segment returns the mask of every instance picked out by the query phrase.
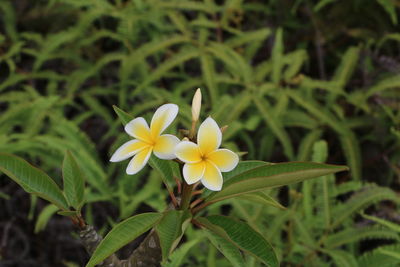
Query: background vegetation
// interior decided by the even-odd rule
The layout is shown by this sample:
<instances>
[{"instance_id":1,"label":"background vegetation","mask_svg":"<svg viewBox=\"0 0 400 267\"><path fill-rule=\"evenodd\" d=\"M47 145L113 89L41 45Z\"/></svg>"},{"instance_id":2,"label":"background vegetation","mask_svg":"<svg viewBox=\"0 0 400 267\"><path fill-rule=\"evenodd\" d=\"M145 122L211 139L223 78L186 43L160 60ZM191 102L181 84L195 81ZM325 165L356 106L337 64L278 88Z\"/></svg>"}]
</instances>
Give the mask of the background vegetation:
<instances>
[{"instance_id":1,"label":"background vegetation","mask_svg":"<svg viewBox=\"0 0 400 267\"><path fill-rule=\"evenodd\" d=\"M190 126L190 101L197 86L203 89L203 119L210 115L221 125L230 125L224 137L224 145L235 151L248 152L241 158L271 161L316 161L349 165L351 172L270 191L285 208L268 205L261 199L245 199L226 202L213 208L215 212L234 215L245 220L272 242L284 266L379 266L395 266L400 263L400 215L398 210L400 178L400 39L398 19L400 3L389 0L364 1L326 0L217 1L121 0L64 0L14 1L2 0L0 8L0 151L14 153L39 166L54 177L61 178L60 168L65 150L69 149L78 158L88 183L88 203L84 208L85 218L104 233L120 220L139 212L165 209L167 194L158 175L148 169L134 176L125 174L126 163L109 164L110 155L127 139L111 105L116 105L134 115L150 115L162 103L173 102L180 106L180 115L169 132ZM71 222L55 214L55 210L42 201L32 198L7 177L0 176L0 261L2 266L83 266L89 258L74 236ZM225 259L206 237L191 229L187 235L189 241L176 252L168 266L242 266ZM251 256L243 266L261 266Z\"/></svg>"}]
</instances>

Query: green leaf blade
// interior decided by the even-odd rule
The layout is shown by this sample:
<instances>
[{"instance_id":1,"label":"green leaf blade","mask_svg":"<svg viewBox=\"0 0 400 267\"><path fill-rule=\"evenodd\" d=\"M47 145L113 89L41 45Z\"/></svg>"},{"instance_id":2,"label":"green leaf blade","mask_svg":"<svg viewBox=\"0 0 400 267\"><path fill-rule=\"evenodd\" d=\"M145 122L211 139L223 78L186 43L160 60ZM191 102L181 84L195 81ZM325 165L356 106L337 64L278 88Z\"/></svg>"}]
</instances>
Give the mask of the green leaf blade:
<instances>
[{"instance_id":1,"label":"green leaf blade","mask_svg":"<svg viewBox=\"0 0 400 267\"><path fill-rule=\"evenodd\" d=\"M204 232L207 237L216 248L225 256L234 267L245 267L245 264L242 256L239 249L235 246L223 238L219 236L214 234L208 230L204 230Z\"/></svg>"},{"instance_id":2,"label":"green leaf blade","mask_svg":"<svg viewBox=\"0 0 400 267\"><path fill-rule=\"evenodd\" d=\"M260 191L269 188L281 186L299 182L304 180L338 172L348 170L347 166L323 164L310 162L289 162L287 163L280 163L262 166L251 169L232 178L226 182L221 191L212 193L207 197L206 201L210 202L214 202L248 193Z\"/></svg>"},{"instance_id":3,"label":"green leaf blade","mask_svg":"<svg viewBox=\"0 0 400 267\"><path fill-rule=\"evenodd\" d=\"M100 243L96 249L93 253L92 256L86 266L87 267L93 267L111 255L116 251L125 245L132 241L140 235L147 231L156 224L158 220L162 217L162 213L144 213L129 218L116 225L105 237Z\"/></svg>"},{"instance_id":4,"label":"green leaf blade","mask_svg":"<svg viewBox=\"0 0 400 267\"><path fill-rule=\"evenodd\" d=\"M165 214L156 227L156 230L159 237L162 251L163 263L167 259L174 249L178 244L181 238L182 237L188 221L191 217L188 211L176 210L168 210Z\"/></svg>"},{"instance_id":5,"label":"green leaf blade","mask_svg":"<svg viewBox=\"0 0 400 267\"><path fill-rule=\"evenodd\" d=\"M37 195L42 198L52 203L58 207L63 210L67 210L68 206L67 202L62 192L56 183L45 173L41 170L33 166L26 161L21 158L11 154L5 153L0 153L0 170L20 185L23 189L29 193Z\"/></svg>"},{"instance_id":6,"label":"green leaf blade","mask_svg":"<svg viewBox=\"0 0 400 267\"><path fill-rule=\"evenodd\" d=\"M278 267L279 263L276 255L272 247L266 239L259 233L254 230L246 223L239 221L237 221L225 216L214 215L203 218L198 218L199 222L214 233L220 236L239 248L253 255L270 267Z\"/></svg>"},{"instance_id":7,"label":"green leaf blade","mask_svg":"<svg viewBox=\"0 0 400 267\"><path fill-rule=\"evenodd\" d=\"M69 204L77 210L80 210L84 202L84 188L85 180L82 172L74 157L70 151L67 151L64 158L62 170L63 175L64 189L65 195Z\"/></svg>"}]
</instances>

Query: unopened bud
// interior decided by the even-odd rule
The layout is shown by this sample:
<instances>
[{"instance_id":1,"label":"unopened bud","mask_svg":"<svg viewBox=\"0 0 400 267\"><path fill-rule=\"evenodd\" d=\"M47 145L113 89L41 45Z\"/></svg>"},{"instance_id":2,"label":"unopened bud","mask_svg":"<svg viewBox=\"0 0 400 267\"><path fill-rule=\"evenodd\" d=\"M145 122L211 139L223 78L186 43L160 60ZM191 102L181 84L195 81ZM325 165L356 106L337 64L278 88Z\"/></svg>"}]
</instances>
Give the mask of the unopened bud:
<instances>
[{"instance_id":1,"label":"unopened bud","mask_svg":"<svg viewBox=\"0 0 400 267\"><path fill-rule=\"evenodd\" d=\"M200 88L198 88L195 93L192 102L192 120L193 122L197 122L199 119L200 112L201 108L201 101L202 97Z\"/></svg>"}]
</instances>

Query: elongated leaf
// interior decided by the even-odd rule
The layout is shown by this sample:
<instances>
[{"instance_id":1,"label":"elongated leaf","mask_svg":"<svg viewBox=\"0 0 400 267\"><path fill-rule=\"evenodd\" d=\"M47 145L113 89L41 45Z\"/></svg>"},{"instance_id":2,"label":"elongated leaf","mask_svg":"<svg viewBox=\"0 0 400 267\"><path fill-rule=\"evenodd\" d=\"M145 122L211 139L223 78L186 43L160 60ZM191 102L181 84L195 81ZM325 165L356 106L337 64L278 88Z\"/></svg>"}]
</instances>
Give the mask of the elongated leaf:
<instances>
[{"instance_id":1,"label":"elongated leaf","mask_svg":"<svg viewBox=\"0 0 400 267\"><path fill-rule=\"evenodd\" d=\"M176 163L165 160L160 159L153 155L152 154L149 160L149 163L152 168L158 171L161 176L162 180L166 187L169 192L172 192L173 188L176 183L174 177L173 169L172 168L172 164L176 164Z\"/></svg>"},{"instance_id":2,"label":"elongated leaf","mask_svg":"<svg viewBox=\"0 0 400 267\"><path fill-rule=\"evenodd\" d=\"M165 214L156 227L157 232L159 237L162 251L162 257L164 262L169 256L178 244L181 238L182 237L190 219L191 219L191 215L189 211L175 210L168 210Z\"/></svg>"},{"instance_id":3,"label":"elongated leaf","mask_svg":"<svg viewBox=\"0 0 400 267\"><path fill-rule=\"evenodd\" d=\"M395 223L384 219L373 216L371 216L366 214L360 213L362 214L360 215L369 220L371 220L382 225L387 227L388 228L393 230L394 231L398 232L400 235L400 224Z\"/></svg>"},{"instance_id":4,"label":"elongated leaf","mask_svg":"<svg viewBox=\"0 0 400 267\"><path fill-rule=\"evenodd\" d=\"M378 3L383 7L390 17L394 25L397 25L398 19L397 21L396 5L396 1L390 0L377 0Z\"/></svg>"},{"instance_id":5,"label":"elongated leaf","mask_svg":"<svg viewBox=\"0 0 400 267\"><path fill-rule=\"evenodd\" d=\"M276 33L274 46L272 52L272 60L273 64L272 73L272 80L276 85L281 80L283 63L283 32L282 28L279 28Z\"/></svg>"},{"instance_id":6,"label":"elongated leaf","mask_svg":"<svg viewBox=\"0 0 400 267\"><path fill-rule=\"evenodd\" d=\"M64 158L62 171L63 175L64 189L65 195L69 204L77 210L80 210L83 204L84 200L84 186L85 180L83 174L78 165L75 159L69 150L67 151Z\"/></svg>"},{"instance_id":7,"label":"elongated leaf","mask_svg":"<svg viewBox=\"0 0 400 267\"><path fill-rule=\"evenodd\" d=\"M336 220L333 222L331 227L333 228L339 225L346 219L360 210L372 204L382 200L391 200L397 202L395 203L400 203L400 198L396 194L396 193L388 188L386 188L375 186L371 186L365 187L362 191L358 192L351 197L344 205L336 207L333 213L332 217Z\"/></svg>"},{"instance_id":8,"label":"elongated leaf","mask_svg":"<svg viewBox=\"0 0 400 267\"><path fill-rule=\"evenodd\" d=\"M52 215L56 213L59 209L58 207L52 204L46 206L40 213L36 221L34 232L37 233L45 229L46 226L48 222Z\"/></svg>"},{"instance_id":9,"label":"elongated leaf","mask_svg":"<svg viewBox=\"0 0 400 267\"><path fill-rule=\"evenodd\" d=\"M31 165L27 162L21 158L11 154L5 153L0 153L0 170L20 185L23 189L29 193L35 194L42 198L47 200L63 210L68 209L68 205L66 200L60 189L54 181L49 176L39 169Z\"/></svg>"},{"instance_id":10,"label":"elongated leaf","mask_svg":"<svg viewBox=\"0 0 400 267\"><path fill-rule=\"evenodd\" d=\"M397 266L400 264L400 260L397 258L389 256L388 253L385 254L385 252L390 252L398 253L400 250L400 244L395 244L393 245L379 246L378 248L371 251L367 252L360 257L358 258L359 266L366 267L377 267L375 266L384 267L390 267Z\"/></svg>"},{"instance_id":11,"label":"elongated leaf","mask_svg":"<svg viewBox=\"0 0 400 267\"><path fill-rule=\"evenodd\" d=\"M211 216L198 218L198 221L204 226L212 232L220 236L242 250L255 256L268 266L272 267L279 266L278 260L272 247L264 237L253 229L247 224L243 222L234 220L225 216L215 215Z\"/></svg>"},{"instance_id":12,"label":"elongated leaf","mask_svg":"<svg viewBox=\"0 0 400 267\"><path fill-rule=\"evenodd\" d=\"M268 188L286 185L329 174L347 170L346 166L322 164L309 162L291 162L287 163L281 163L262 166L251 169L228 180L224 185L221 191L212 193L207 197L206 201L210 202L214 202L233 197L248 193L260 191Z\"/></svg>"},{"instance_id":13,"label":"elongated leaf","mask_svg":"<svg viewBox=\"0 0 400 267\"><path fill-rule=\"evenodd\" d=\"M134 118L134 117L121 109L114 105L113 104L113 108L115 112L116 113L123 124L124 125L126 124Z\"/></svg>"},{"instance_id":14,"label":"elongated leaf","mask_svg":"<svg viewBox=\"0 0 400 267\"><path fill-rule=\"evenodd\" d=\"M233 177L245 172L256 167L262 166L270 164L270 163L262 161L240 161L236 167L232 171L228 172L222 173L224 182L225 183ZM203 194L203 197L205 197L209 195L215 191L207 190L207 188Z\"/></svg>"},{"instance_id":15,"label":"elongated leaf","mask_svg":"<svg viewBox=\"0 0 400 267\"><path fill-rule=\"evenodd\" d=\"M200 239L194 239L196 240L192 240L184 244L174 251L166 263L162 263L162 267L178 267L182 266L182 262L184 258L191 248L197 244L202 240Z\"/></svg>"},{"instance_id":16,"label":"elongated leaf","mask_svg":"<svg viewBox=\"0 0 400 267\"><path fill-rule=\"evenodd\" d=\"M263 118L266 123L271 129L277 138L278 138L282 145L284 149L285 154L291 161L293 158L293 153L294 155L293 148L291 142L291 140L288 134L281 123L280 120L275 117L271 112L271 108L268 102L258 97L253 97L253 100L255 104L260 112Z\"/></svg>"},{"instance_id":17,"label":"elongated leaf","mask_svg":"<svg viewBox=\"0 0 400 267\"><path fill-rule=\"evenodd\" d=\"M358 62L359 54L360 49L356 47L352 47L348 48L344 55L343 54L342 60L338 68L337 69L333 78L337 83L338 87L338 89L343 90L345 86L351 77Z\"/></svg>"},{"instance_id":18,"label":"elongated leaf","mask_svg":"<svg viewBox=\"0 0 400 267\"><path fill-rule=\"evenodd\" d=\"M209 91L211 102L213 106L217 103L218 95L218 90L217 84L215 78L216 71L215 70L214 62L211 56L205 53L203 53L200 58L201 64L201 68L203 77Z\"/></svg>"},{"instance_id":19,"label":"elongated leaf","mask_svg":"<svg viewBox=\"0 0 400 267\"><path fill-rule=\"evenodd\" d=\"M263 192L255 192L253 193L245 194L238 197L241 199L250 201L258 203L265 205L273 206L280 209L287 209L283 206L277 201L265 193Z\"/></svg>"},{"instance_id":20,"label":"elongated leaf","mask_svg":"<svg viewBox=\"0 0 400 267\"><path fill-rule=\"evenodd\" d=\"M220 236L216 235L211 232L207 230L204 230L204 232L207 237L216 248L225 256L234 267L245 267L245 264L243 258L239 249L234 245Z\"/></svg>"},{"instance_id":21,"label":"elongated leaf","mask_svg":"<svg viewBox=\"0 0 400 267\"><path fill-rule=\"evenodd\" d=\"M116 225L105 237L100 243L94 252L93 252L92 256L86 266L87 267L93 267L97 264L101 262L122 247L135 239L140 235L147 231L157 223L157 221L164 215L161 213L144 213L129 218Z\"/></svg>"},{"instance_id":22,"label":"elongated leaf","mask_svg":"<svg viewBox=\"0 0 400 267\"><path fill-rule=\"evenodd\" d=\"M336 248L350 243L356 242L367 239L386 239L399 240L399 237L397 233L393 231L385 229L382 229L382 227L366 227L362 228L356 229L349 228L336 233L332 234L326 239L324 243L325 243L326 247L332 248Z\"/></svg>"},{"instance_id":23,"label":"elongated leaf","mask_svg":"<svg viewBox=\"0 0 400 267\"><path fill-rule=\"evenodd\" d=\"M334 261L336 263L335 266L346 267L358 267L357 261L356 260L353 255L348 252L346 252L342 250L323 250L323 252L324 252L330 256Z\"/></svg>"}]
</instances>

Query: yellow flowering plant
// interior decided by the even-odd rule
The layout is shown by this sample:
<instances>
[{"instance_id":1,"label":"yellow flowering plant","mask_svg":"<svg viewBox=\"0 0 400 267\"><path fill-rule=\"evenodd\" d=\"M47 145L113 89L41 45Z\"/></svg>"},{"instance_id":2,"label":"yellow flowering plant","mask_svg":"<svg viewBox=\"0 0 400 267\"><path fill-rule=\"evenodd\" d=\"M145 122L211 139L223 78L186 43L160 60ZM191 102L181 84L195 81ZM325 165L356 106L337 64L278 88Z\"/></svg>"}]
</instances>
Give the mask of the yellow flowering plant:
<instances>
[{"instance_id":1,"label":"yellow flowering plant","mask_svg":"<svg viewBox=\"0 0 400 267\"><path fill-rule=\"evenodd\" d=\"M45 199L55 205L59 210L59 214L70 217L73 223L79 227L81 240L91 255L86 267L99 266L159 266L160 262L166 263L176 247L180 244L189 224L202 231L221 252L234 266L244 266L243 253L249 254L268 266L274 267L279 266L279 258L266 238L247 223L228 216L207 213L208 207L216 202L242 196L264 198L271 202L271 198L263 192L267 189L290 184L346 170L346 166L333 165L310 162L296 162L274 163L259 161L240 161L237 153L222 147L223 131L215 120L209 115L198 127L201 108L201 92L199 88L194 95L192 106L192 123L190 129L180 131L183 135L177 136L165 133L179 114L179 106L169 103L161 106L156 110L149 125L143 117L135 118L115 106L114 109L124 125L124 129L131 139L120 146L110 157L110 162L118 162L130 159L125 171L129 175L134 175L140 172L146 172L146 163L158 172L168 192L165 197L170 203L167 209L161 212L148 212L132 216L115 225L103 239L84 219L81 213L81 209L85 202L84 179L78 163L70 152L66 153L62 169L64 185L63 190L48 176L19 157L5 153L0 153L0 170L22 186L28 192ZM114 253L146 232L146 237L128 259L122 260Z\"/></svg>"}]
</instances>

